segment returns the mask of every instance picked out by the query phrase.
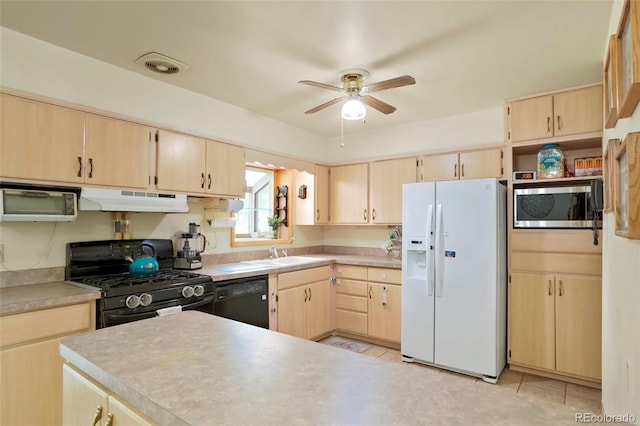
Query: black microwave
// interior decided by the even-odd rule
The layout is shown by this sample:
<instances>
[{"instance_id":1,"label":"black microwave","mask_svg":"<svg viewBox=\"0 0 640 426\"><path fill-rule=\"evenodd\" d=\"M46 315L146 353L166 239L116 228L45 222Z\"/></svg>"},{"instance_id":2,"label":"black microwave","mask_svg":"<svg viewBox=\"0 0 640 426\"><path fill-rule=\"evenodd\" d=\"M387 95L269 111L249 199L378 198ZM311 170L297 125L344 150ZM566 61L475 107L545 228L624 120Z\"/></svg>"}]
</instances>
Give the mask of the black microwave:
<instances>
[{"instance_id":1,"label":"black microwave","mask_svg":"<svg viewBox=\"0 0 640 426\"><path fill-rule=\"evenodd\" d=\"M567 186L531 187L514 189L513 203L514 221L514 228L593 228L595 219L597 227L601 227L599 222L602 199L602 181L592 181L592 184L583 184Z\"/></svg>"}]
</instances>

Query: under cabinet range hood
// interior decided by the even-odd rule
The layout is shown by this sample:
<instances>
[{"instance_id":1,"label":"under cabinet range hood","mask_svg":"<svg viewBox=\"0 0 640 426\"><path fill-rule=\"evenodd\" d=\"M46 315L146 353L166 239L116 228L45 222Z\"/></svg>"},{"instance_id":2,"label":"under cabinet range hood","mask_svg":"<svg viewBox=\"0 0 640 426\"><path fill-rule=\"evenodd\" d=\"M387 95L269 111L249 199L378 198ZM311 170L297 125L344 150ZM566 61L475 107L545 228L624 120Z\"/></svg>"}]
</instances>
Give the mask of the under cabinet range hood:
<instances>
[{"instance_id":1,"label":"under cabinet range hood","mask_svg":"<svg viewBox=\"0 0 640 426\"><path fill-rule=\"evenodd\" d=\"M129 212L153 212L172 213L189 212L186 194L179 194L156 192L150 192L134 190L109 189L97 188L82 188L78 205L80 211L106 211Z\"/></svg>"}]
</instances>

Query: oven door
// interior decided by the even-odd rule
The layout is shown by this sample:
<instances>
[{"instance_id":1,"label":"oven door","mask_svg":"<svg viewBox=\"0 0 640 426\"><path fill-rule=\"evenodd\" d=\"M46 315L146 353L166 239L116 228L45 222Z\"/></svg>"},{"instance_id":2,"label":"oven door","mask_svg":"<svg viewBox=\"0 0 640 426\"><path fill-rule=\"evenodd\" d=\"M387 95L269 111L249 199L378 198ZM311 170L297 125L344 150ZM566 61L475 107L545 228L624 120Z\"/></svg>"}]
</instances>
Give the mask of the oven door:
<instances>
[{"instance_id":1,"label":"oven door","mask_svg":"<svg viewBox=\"0 0 640 426\"><path fill-rule=\"evenodd\" d=\"M576 186L563 187L525 188L514 189L514 228L593 228L593 207L591 201L590 186Z\"/></svg>"},{"instance_id":2,"label":"oven door","mask_svg":"<svg viewBox=\"0 0 640 426\"><path fill-rule=\"evenodd\" d=\"M181 304L179 300L169 301L145 307L142 310L138 308L134 310L127 308L114 310L104 311L100 314L98 328L103 328L149 318L157 316L157 310L177 306L181 306L183 310L195 310L211 314L213 314L213 304L214 296L210 295L200 300L191 303Z\"/></svg>"}]
</instances>

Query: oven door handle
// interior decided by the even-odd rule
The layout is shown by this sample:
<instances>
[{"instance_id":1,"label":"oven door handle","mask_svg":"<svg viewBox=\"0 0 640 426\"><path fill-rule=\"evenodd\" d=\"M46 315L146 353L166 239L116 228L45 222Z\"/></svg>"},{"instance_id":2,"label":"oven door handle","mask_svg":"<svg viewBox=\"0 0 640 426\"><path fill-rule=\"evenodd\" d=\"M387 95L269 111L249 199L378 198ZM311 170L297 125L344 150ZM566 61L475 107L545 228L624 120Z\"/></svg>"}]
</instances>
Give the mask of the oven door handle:
<instances>
[{"instance_id":1,"label":"oven door handle","mask_svg":"<svg viewBox=\"0 0 640 426\"><path fill-rule=\"evenodd\" d=\"M214 301L214 297L213 295L201 300L188 304L182 305L182 310L192 309L195 308L208 304L212 303Z\"/></svg>"},{"instance_id":2,"label":"oven door handle","mask_svg":"<svg viewBox=\"0 0 640 426\"><path fill-rule=\"evenodd\" d=\"M106 319L109 324L113 322L117 324L150 318L157 316L157 310L150 311L139 313L126 313L122 314L118 313L106 313ZM208 296L207 298L188 304L181 305L182 310L186 310L196 308L205 305L213 303L214 296Z\"/></svg>"}]
</instances>

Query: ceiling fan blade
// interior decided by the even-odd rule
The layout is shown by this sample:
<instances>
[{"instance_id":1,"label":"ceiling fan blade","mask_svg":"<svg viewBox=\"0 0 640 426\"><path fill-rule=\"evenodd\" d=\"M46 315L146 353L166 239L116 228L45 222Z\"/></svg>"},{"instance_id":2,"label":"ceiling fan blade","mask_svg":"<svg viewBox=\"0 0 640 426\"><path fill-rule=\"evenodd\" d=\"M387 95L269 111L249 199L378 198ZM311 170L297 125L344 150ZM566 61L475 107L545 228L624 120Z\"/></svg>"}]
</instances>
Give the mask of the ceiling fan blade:
<instances>
[{"instance_id":1,"label":"ceiling fan blade","mask_svg":"<svg viewBox=\"0 0 640 426\"><path fill-rule=\"evenodd\" d=\"M313 81L309 80L302 80L297 83L299 83L307 85L326 89L338 91L343 91L344 89L340 87L330 85Z\"/></svg>"},{"instance_id":2,"label":"ceiling fan blade","mask_svg":"<svg viewBox=\"0 0 640 426\"><path fill-rule=\"evenodd\" d=\"M389 114L395 112L396 108L372 96L364 96L360 97L361 101L367 105L385 114Z\"/></svg>"},{"instance_id":3,"label":"ceiling fan blade","mask_svg":"<svg viewBox=\"0 0 640 426\"><path fill-rule=\"evenodd\" d=\"M383 90L415 84L415 79L408 75L398 77L371 84L366 86L365 91L370 92L375 92Z\"/></svg>"},{"instance_id":4,"label":"ceiling fan blade","mask_svg":"<svg viewBox=\"0 0 640 426\"><path fill-rule=\"evenodd\" d=\"M307 111L305 111L305 114L311 114L319 111L335 104L341 101L347 97L345 95L344 97L336 98L330 101L324 103L318 106Z\"/></svg>"}]
</instances>

